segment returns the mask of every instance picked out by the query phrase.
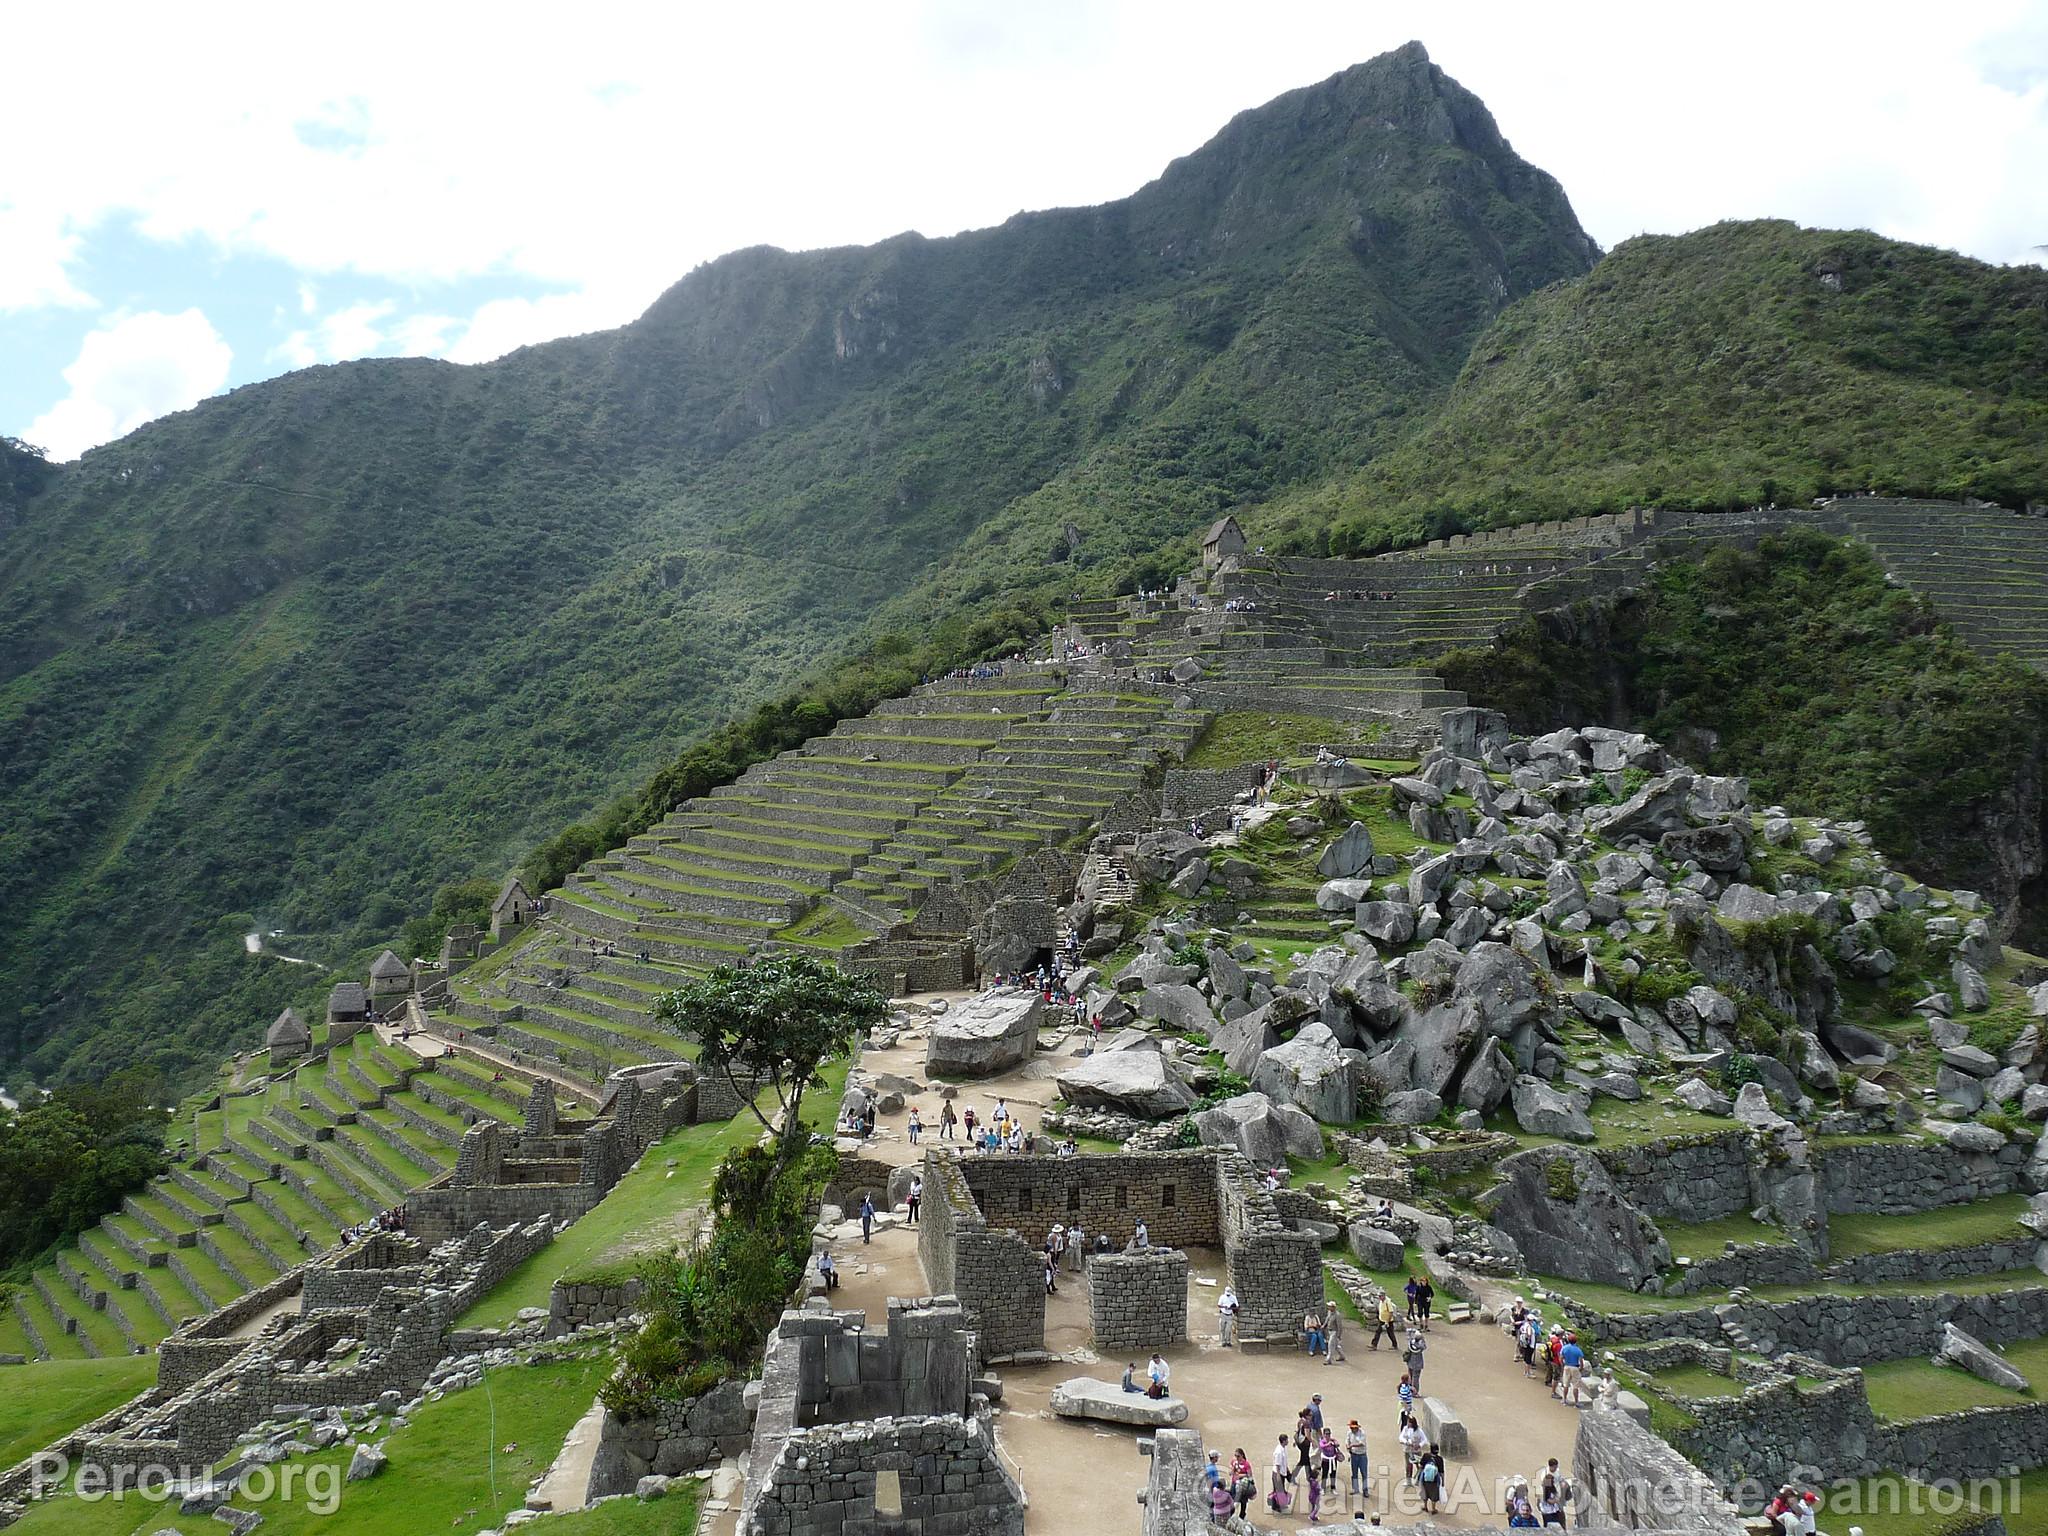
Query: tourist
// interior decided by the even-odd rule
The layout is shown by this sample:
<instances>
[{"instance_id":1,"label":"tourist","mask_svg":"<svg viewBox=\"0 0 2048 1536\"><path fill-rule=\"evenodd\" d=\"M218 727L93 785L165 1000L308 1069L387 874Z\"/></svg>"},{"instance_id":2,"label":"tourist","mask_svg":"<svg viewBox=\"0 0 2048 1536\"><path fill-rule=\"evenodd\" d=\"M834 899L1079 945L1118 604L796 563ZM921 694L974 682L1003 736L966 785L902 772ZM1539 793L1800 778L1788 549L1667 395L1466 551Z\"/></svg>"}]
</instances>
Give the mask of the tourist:
<instances>
[{"instance_id":1,"label":"tourist","mask_svg":"<svg viewBox=\"0 0 2048 1536\"><path fill-rule=\"evenodd\" d=\"M1510 1528L1536 1528L1537 1521L1526 1484L1518 1478L1509 1491L1507 1503L1508 1524Z\"/></svg>"},{"instance_id":2,"label":"tourist","mask_svg":"<svg viewBox=\"0 0 2048 1536\"><path fill-rule=\"evenodd\" d=\"M1543 1383L1551 1396L1556 1397L1563 1329L1561 1324L1552 1324L1548 1334L1541 1347L1542 1375Z\"/></svg>"},{"instance_id":3,"label":"tourist","mask_svg":"<svg viewBox=\"0 0 2048 1536\"><path fill-rule=\"evenodd\" d=\"M859 1212L864 1243L871 1243L872 1231L876 1213L871 1194L864 1194Z\"/></svg>"},{"instance_id":4,"label":"tourist","mask_svg":"<svg viewBox=\"0 0 2048 1536\"><path fill-rule=\"evenodd\" d=\"M1536 1504L1540 1525L1546 1527L1553 1525L1563 1528L1566 1524L1561 1493L1554 1478L1546 1477L1543 1481Z\"/></svg>"},{"instance_id":5,"label":"tourist","mask_svg":"<svg viewBox=\"0 0 2048 1536\"><path fill-rule=\"evenodd\" d=\"M1306 1353L1312 1357L1322 1352L1324 1345L1321 1313L1312 1309L1304 1317L1302 1328Z\"/></svg>"},{"instance_id":6,"label":"tourist","mask_svg":"<svg viewBox=\"0 0 2048 1536\"><path fill-rule=\"evenodd\" d=\"M1241 1520L1246 1519L1249 1502L1256 1492L1256 1486L1252 1466L1243 1447L1237 1447L1234 1452L1229 1469L1230 1484L1236 1499L1237 1517Z\"/></svg>"},{"instance_id":7,"label":"tourist","mask_svg":"<svg viewBox=\"0 0 2048 1536\"><path fill-rule=\"evenodd\" d=\"M1349 1421L1345 1442L1349 1471L1347 1492L1362 1495L1370 1494L1367 1448L1367 1438L1356 1418Z\"/></svg>"},{"instance_id":8,"label":"tourist","mask_svg":"<svg viewBox=\"0 0 2048 1536\"><path fill-rule=\"evenodd\" d=\"M1338 1465L1343 1454L1332 1430L1326 1426L1321 1432L1318 1444L1318 1455L1321 1479L1324 1486L1334 1492Z\"/></svg>"},{"instance_id":9,"label":"tourist","mask_svg":"<svg viewBox=\"0 0 2048 1536\"><path fill-rule=\"evenodd\" d=\"M1426 1439L1412 1414L1404 1412L1398 1437L1403 1449L1405 1480L1412 1485L1416 1480L1417 1473L1427 1444Z\"/></svg>"},{"instance_id":10,"label":"tourist","mask_svg":"<svg viewBox=\"0 0 2048 1536\"><path fill-rule=\"evenodd\" d=\"M1420 1396L1426 1345L1421 1333L1411 1329L1408 1338L1404 1362L1407 1368L1407 1377Z\"/></svg>"},{"instance_id":11,"label":"tourist","mask_svg":"<svg viewBox=\"0 0 2048 1536\"><path fill-rule=\"evenodd\" d=\"M1147 1249L1150 1245L1148 1225L1141 1217L1136 1223L1132 1246L1138 1249Z\"/></svg>"},{"instance_id":12,"label":"tourist","mask_svg":"<svg viewBox=\"0 0 2048 1536\"><path fill-rule=\"evenodd\" d=\"M1305 1406L1298 1415L1293 1444L1298 1457L1292 1476L1297 1478L1306 1471L1313 1457L1318 1437L1311 1418L1311 1409Z\"/></svg>"},{"instance_id":13,"label":"tourist","mask_svg":"<svg viewBox=\"0 0 2048 1536\"><path fill-rule=\"evenodd\" d=\"M1417 1278L1411 1274L1405 1285L1406 1311L1406 1320L1412 1324L1420 1321L1420 1284Z\"/></svg>"},{"instance_id":14,"label":"tourist","mask_svg":"<svg viewBox=\"0 0 2048 1536\"><path fill-rule=\"evenodd\" d=\"M1067 1240L1067 1250L1071 1257L1071 1266L1077 1273L1085 1267L1086 1251L1086 1235L1082 1224L1077 1221L1069 1230Z\"/></svg>"},{"instance_id":15,"label":"tourist","mask_svg":"<svg viewBox=\"0 0 2048 1536\"><path fill-rule=\"evenodd\" d=\"M920 1113L917 1107L913 1106L910 1110L907 1125L910 1144L914 1146L918 1145L922 1129Z\"/></svg>"},{"instance_id":16,"label":"tourist","mask_svg":"<svg viewBox=\"0 0 2048 1536\"><path fill-rule=\"evenodd\" d=\"M1818 1499L1815 1493L1809 1491L1802 1495L1796 1511L1798 1519L1801 1536L1817 1536L1817 1515Z\"/></svg>"},{"instance_id":17,"label":"tourist","mask_svg":"<svg viewBox=\"0 0 2048 1536\"><path fill-rule=\"evenodd\" d=\"M1237 1324L1240 1304L1233 1288L1227 1282L1218 1301L1219 1325L1219 1336L1222 1348L1234 1347L1237 1331Z\"/></svg>"},{"instance_id":18,"label":"tourist","mask_svg":"<svg viewBox=\"0 0 2048 1536\"><path fill-rule=\"evenodd\" d=\"M922 1189L921 1175L914 1175L910 1183L907 1196L908 1222L912 1225L918 1224L921 1203Z\"/></svg>"},{"instance_id":19,"label":"tourist","mask_svg":"<svg viewBox=\"0 0 2048 1536\"><path fill-rule=\"evenodd\" d=\"M826 1250L820 1254L817 1263L819 1272L826 1289L837 1289L839 1282L837 1268L830 1251Z\"/></svg>"},{"instance_id":20,"label":"tourist","mask_svg":"<svg viewBox=\"0 0 2048 1536\"><path fill-rule=\"evenodd\" d=\"M1520 1338L1523 1324L1528 1315L1528 1308L1524 1298L1517 1296L1514 1300L1509 1311L1506 1326L1510 1336L1512 1357L1519 1359L1521 1355Z\"/></svg>"},{"instance_id":21,"label":"tourist","mask_svg":"<svg viewBox=\"0 0 2048 1536\"><path fill-rule=\"evenodd\" d=\"M975 1111L970 1107L965 1110L962 1121L966 1138L971 1142L975 1141L977 1123Z\"/></svg>"},{"instance_id":22,"label":"tourist","mask_svg":"<svg viewBox=\"0 0 2048 1536\"><path fill-rule=\"evenodd\" d=\"M1136 1362L1128 1362L1123 1372L1121 1380L1121 1387L1124 1392L1135 1394L1142 1391L1135 1382Z\"/></svg>"},{"instance_id":23,"label":"tourist","mask_svg":"<svg viewBox=\"0 0 2048 1536\"><path fill-rule=\"evenodd\" d=\"M1325 1353L1325 1366L1329 1365L1338 1360L1347 1358L1342 1343L1342 1334L1344 1322L1342 1312L1336 1303L1332 1301L1326 1310L1324 1328L1326 1342Z\"/></svg>"},{"instance_id":24,"label":"tourist","mask_svg":"<svg viewBox=\"0 0 2048 1536\"><path fill-rule=\"evenodd\" d=\"M1397 1386L1397 1394L1400 1404L1401 1413L1406 1416L1412 1413L1416 1398L1416 1389L1412 1377L1404 1371Z\"/></svg>"},{"instance_id":25,"label":"tourist","mask_svg":"<svg viewBox=\"0 0 2048 1536\"><path fill-rule=\"evenodd\" d=\"M1312 1395L1307 1411L1311 1430L1319 1435L1324 1427L1323 1399L1320 1393Z\"/></svg>"},{"instance_id":26,"label":"tourist","mask_svg":"<svg viewBox=\"0 0 2048 1536\"><path fill-rule=\"evenodd\" d=\"M958 1121L953 1105L949 1100L943 1105L940 1123L940 1136L942 1140L949 1140L953 1138Z\"/></svg>"},{"instance_id":27,"label":"tourist","mask_svg":"<svg viewBox=\"0 0 2048 1536\"><path fill-rule=\"evenodd\" d=\"M1440 1505L1444 1472L1444 1461L1439 1448L1432 1443L1421 1460L1418 1471L1424 1513L1436 1513Z\"/></svg>"},{"instance_id":28,"label":"tourist","mask_svg":"<svg viewBox=\"0 0 2048 1536\"><path fill-rule=\"evenodd\" d=\"M1421 1327L1425 1332L1429 1331L1433 1312L1434 1289L1433 1282L1426 1273L1418 1278L1416 1299Z\"/></svg>"},{"instance_id":29,"label":"tourist","mask_svg":"<svg viewBox=\"0 0 2048 1536\"><path fill-rule=\"evenodd\" d=\"M1307 1473L1307 1517L1311 1524L1319 1520L1322 1488L1322 1484L1317 1465L1312 1463Z\"/></svg>"},{"instance_id":30,"label":"tourist","mask_svg":"<svg viewBox=\"0 0 2048 1536\"><path fill-rule=\"evenodd\" d=\"M1575 1332L1567 1333L1560 1355L1561 1373L1561 1399L1572 1406L1579 1406L1581 1399L1581 1387L1585 1357Z\"/></svg>"},{"instance_id":31,"label":"tourist","mask_svg":"<svg viewBox=\"0 0 2048 1536\"><path fill-rule=\"evenodd\" d=\"M1540 1335L1538 1315L1532 1310L1523 1317L1517 1337L1517 1350L1524 1367L1525 1379L1534 1376L1534 1359Z\"/></svg>"},{"instance_id":32,"label":"tourist","mask_svg":"<svg viewBox=\"0 0 2048 1536\"><path fill-rule=\"evenodd\" d=\"M1231 1489L1219 1480L1211 1482L1208 1493L1212 1523L1222 1526L1228 1524L1232 1516L1235 1500ZM1212 1464L1216 1453L1210 1452Z\"/></svg>"},{"instance_id":33,"label":"tourist","mask_svg":"<svg viewBox=\"0 0 2048 1536\"><path fill-rule=\"evenodd\" d=\"M1278 1436L1272 1462L1272 1482L1268 1500L1270 1508L1276 1513L1284 1513L1291 1502L1291 1485L1289 1445L1287 1435Z\"/></svg>"},{"instance_id":34,"label":"tourist","mask_svg":"<svg viewBox=\"0 0 2048 1536\"><path fill-rule=\"evenodd\" d=\"M1043 1256L1043 1276L1045 1291L1048 1296L1056 1294L1057 1290L1056 1279L1056 1265L1052 1253L1048 1251Z\"/></svg>"},{"instance_id":35,"label":"tourist","mask_svg":"<svg viewBox=\"0 0 2048 1536\"><path fill-rule=\"evenodd\" d=\"M1220 1452L1211 1449L1207 1454L1203 1475L1206 1484L1212 1488L1224 1482L1223 1470L1220 1464Z\"/></svg>"},{"instance_id":36,"label":"tourist","mask_svg":"<svg viewBox=\"0 0 2048 1536\"><path fill-rule=\"evenodd\" d=\"M1153 1353L1148 1366L1148 1379L1150 1384L1147 1395L1156 1399L1163 1399L1169 1395L1168 1385L1170 1378L1170 1368L1161 1355Z\"/></svg>"},{"instance_id":37,"label":"tourist","mask_svg":"<svg viewBox=\"0 0 2048 1536\"><path fill-rule=\"evenodd\" d=\"M1382 1290L1377 1306L1371 1348L1376 1353L1383 1335L1389 1345L1399 1349L1399 1339L1393 1326L1394 1316L1390 1297Z\"/></svg>"}]
</instances>

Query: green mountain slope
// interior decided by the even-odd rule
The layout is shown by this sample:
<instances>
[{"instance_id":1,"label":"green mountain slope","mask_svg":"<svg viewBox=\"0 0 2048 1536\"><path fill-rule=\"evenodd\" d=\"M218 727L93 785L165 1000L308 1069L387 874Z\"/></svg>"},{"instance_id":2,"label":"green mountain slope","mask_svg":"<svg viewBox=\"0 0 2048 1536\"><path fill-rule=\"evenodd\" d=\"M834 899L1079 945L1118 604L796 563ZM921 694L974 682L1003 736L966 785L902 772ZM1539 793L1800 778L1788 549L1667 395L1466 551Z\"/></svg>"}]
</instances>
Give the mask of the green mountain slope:
<instances>
[{"instance_id":1,"label":"green mountain slope","mask_svg":"<svg viewBox=\"0 0 2048 1536\"><path fill-rule=\"evenodd\" d=\"M319 977L241 952L250 925L287 930L287 952L332 960L387 934L444 879L503 868L570 816L643 778L683 740L890 623L921 632L980 593L1103 587L1172 552L1220 509L1316 484L1386 448L1449 389L1474 337L1513 299L1587 270L1596 253L1554 181L1514 156L1482 106L1410 46L1248 113L1124 202L1034 214L948 241L906 235L863 250L738 252L693 272L626 329L534 347L482 368L386 360L315 369L235 391L47 474L10 456L0 510L0 924L0 1061L76 1078L139 1062L188 1077Z\"/></svg>"},{"instance_id":2,"label":"green mountain slope","mask_svg":"<svg viewBox=\"0 0 2048 1536\"><path fill-rule=\"evenodd\" d=\"M1722 224L1680 237L1642 237L1619 246L1585 279L1556 285L1510 308L1477 343L1444 408L1395 450L1357 472L1292 498L1270 520L1302 541L1326 537L1333 553L1368 551L1429 533L1644 504L1696 507L1803 501L1823 492L1875 489L1948 497L1972 494L2015 504L2048 498L2048 271L2000 267L1859 232L1809 230L1769 221Z\"/></svg>"}]
</instances>

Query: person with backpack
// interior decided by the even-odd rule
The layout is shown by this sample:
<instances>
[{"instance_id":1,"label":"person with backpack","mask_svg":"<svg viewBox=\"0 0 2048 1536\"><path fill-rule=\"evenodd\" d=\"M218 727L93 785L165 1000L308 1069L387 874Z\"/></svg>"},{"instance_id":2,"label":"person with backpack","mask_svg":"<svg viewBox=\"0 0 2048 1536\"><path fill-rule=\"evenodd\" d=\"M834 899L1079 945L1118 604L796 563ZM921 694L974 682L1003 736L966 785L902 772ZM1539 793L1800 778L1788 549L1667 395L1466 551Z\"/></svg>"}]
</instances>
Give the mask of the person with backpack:
<instances>
[{"instance_id":1,"label":"person with backpack","mask_svg":"<svg viewBox=\"0 0 2048 1536\"><path fill-rule=\"evenodd\" d=\"M1398 1349L1399 1345L1398 1337L1393 1326L1394 1316L1390 1297L1382 1290L1376 1311L1374 1331L1370 1348L1376 1353L1383 1333L1388 1344Z\"/></svg>"},{"instance_id":2,"label":"person with backpack","mask_svg":"<svg viewBox=\"0 0 2048 1536\"><path fill-rule=\"evenodd\" d=\"M1418 1476L1424 1512L1433 1514L1439 1511L1444 1474L1444 1460L1437 1445L1431 1444L1421 1460L1418 1470Z\"/></svg>"},{"instance_id":3,"label":"person with backpack","mask_svg":"<svg viewBox=\"0 0 2048 1536\"><path fill-rule=\"evenodd\" d=\"M1256 1485L1252 1467L1244 1448L1239 1447L1235 1450L1229 1469L1230 1482L1237 1502L1237 1517L1241 1520L1246 1519L1249 1503L1256 1493Z\"/></svg>"},{"instance_id":4,"label":"person with backpack","mask_svg":"<svg viewBox=\"0 0 2048 1536\"><path fill-rule=\"evenodd\" d=\"M1398 1438L1403 1448L1404 1478L1410 1485L1414 1484L1426 1447L1426 1439L1413 1415L1403 1412Z\"/></svg>"},{"instance_id":5,"label":"person with backpack","mask_svg":"<svg viewBox=\"0 0 2048 1536\"><path fill-rule=\"evenodd\" d=\"M1292 1500L1291 1487L1289 1442L1285 1433L1277 1436L1277 1442L1273 1455L1271 1489L1268 1498L1269 1508L1277 1514L1286 1512Z\"/></svg>"},{"instance_id":6,"label":"person with backpack","mask_svg":"<svg viewBox=\"0 0 2048 1536\"><path fill-rule=\"evenodd\" d=\"M1404 1360L1407 1370L1407 1379L1411 1382L1417 1395L1421 1395L1421 1386L1427 1345L1419 1332L1410 1330Z\"/></svg>"},{"instance_id":7,"label":"person with backpack","mask_svg":"<svg viewBox=\"0 0 2048 1536\"><path fill-rule=\"evenodd\" d=\"M1425 1274L1418 1278L1416 1296L1420 1325L1425 1332L1429 1331L1433 1313L1434 1287L1429 1275Z\"/></svg>"},{"instance_id":8,"label":"person with backpack","mask_svg":"<svg viewBox=\"0 0 2048 1536\"><path fill-rule=\"evenodd\" d=\"M1573 1406L1580 1405L1585 1355L1574 1331L1566 1334L1560 1354L1562 1400Z\"/></svg>"}]
</instances>

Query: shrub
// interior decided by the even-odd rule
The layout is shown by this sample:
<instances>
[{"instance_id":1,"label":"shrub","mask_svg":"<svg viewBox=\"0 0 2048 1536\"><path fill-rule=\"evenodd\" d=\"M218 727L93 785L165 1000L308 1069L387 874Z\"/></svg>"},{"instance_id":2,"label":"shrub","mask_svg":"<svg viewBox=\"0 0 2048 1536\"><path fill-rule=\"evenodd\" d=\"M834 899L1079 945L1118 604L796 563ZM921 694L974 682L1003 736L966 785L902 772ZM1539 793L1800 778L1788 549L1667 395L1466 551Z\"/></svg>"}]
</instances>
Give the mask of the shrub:
<instances>
[{"instance_id":1,"label":"shrub","mask_svg":"<svg viewBox=\"0 0 2048 1536\"><path fill-rule=\"evenodd\" d=\"M1578 1198L1579 1187L1573 1165L1566 1159L1559 1158L1549 1163L1546 1170L1546 1187L1550 1197L1561 1202L1572 1202Z\"/></svg>"}]
</instances>

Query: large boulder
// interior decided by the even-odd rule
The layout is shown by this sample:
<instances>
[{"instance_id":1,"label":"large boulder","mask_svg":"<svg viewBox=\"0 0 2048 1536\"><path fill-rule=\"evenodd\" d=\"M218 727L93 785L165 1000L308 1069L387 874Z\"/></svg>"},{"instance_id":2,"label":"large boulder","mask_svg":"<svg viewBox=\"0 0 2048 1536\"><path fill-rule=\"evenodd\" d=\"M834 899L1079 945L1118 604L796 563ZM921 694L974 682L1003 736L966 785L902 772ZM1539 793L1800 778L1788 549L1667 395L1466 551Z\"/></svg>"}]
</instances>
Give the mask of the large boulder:
<instances>
[{"instance_id":1,"label":"large boulder","mask_svg":"<svg viewBox=\"0 0 2048 1536\"><path fill-rule=\"evenodd\" d=\"M1516 1076L1515 1069L1497 1040L1487 1039L1462 1074L1455 1099L1461 1107L1485 1113L1493 1110L1510 1095Z\"/></svg>"},{"instance_id":2,"label":"large boulder","mask_svg":"<svg viewBox=\"0 0 2048 1536\"><path fill-rule=\"evenodd\" d=\"M1345 1124L1356 1118L1356 1086L1352 1067L1331 1030L1318 1021L1304 1025L1292 1040L1263 1053L1251 1078L1252 1085L1278 1101L1295 1105L1321 1123Z\"/></svg>"},{"instance_id":3,"label":"large boulder","mask_svg":"<svg viewBox=\"0 0 2048 1536\"><path fill-rule=\"evenodd\" d=\"M2029 1391L2029 1382L2023 1374L1984 1344L1951 1323L1944 1323L1942 1341L1936 1356L1937 1361L1959 1366L1985 1381L2018 1392Z\"/></svg>"},{"instance_id":4,"label":"large boulder","mask_svg":"<svg viewBox=\"0 0 2048 1536\"><path fill-rule=\"evenodd\" d=\"M1459 963L1453 977L1453 997L1472 1002L1485 1032L1498 1038L1507 1038L1525 1023L1553 1012L1547 992L1539 987L1536 967L1523 955L1502 943L1484 942L1474 945Z\"/></svg>"},{"instance_id":5,"label":"large boulder","mask_svg":"<svg viewBox=\"0 0 2048 1536\"><path fill-rule=\"evenodd\" d=\"M1358 903L1354 911L1354 920L1358 929L1379 942L1396 946L1407 943L1414 935L1416 928L1416 909L1408 903L1383 900L1371 900Z\"/></svg>"},{"instance_id":6,"label":"large boulder","mask_svg":"<svg viewBox=\"0 0 2048 1536\"><path fill-rule=\"evenodd\" d=\"M1146 988L1137 1004L1140 1017L1155 1019L1181 1030L1197 1033L1206 1039L1214 1032L1216 1021L1206 998L1193 986L1183 983L1163 982Z\"/></svg>"},{"instance_id":7,"label":"large boulder","mask_svg":"<svg viewBox=\"0 0 2048 1536\"><path fill-rule=\"evenodd\" d=\"M1596 1133L1578 1096L1560 1092L1534 1076L1523 1075L1515 1080L1510 1095L1514 1114L1522 1130L1532 1135L1550 1136L1572 1141L1589 1142L1596 1139Z\"/></svg>"},{"instance_id":8,"label":"large boulder","mask_svg":"<svg viewBox=\"0 0 2048 1536\"><path fill-rule=\"evenodd\" d=\"M1234 1146L1260 1168L1282 1167L1289 1156L1312 1160L1321 1157L1324 1149L1322 1133L1313 1119L1294 1105L1277 1103L1264 1092L1254 1091L1236 1095L1192 1117L1202 1146Z\"/></svg>"},{"instance_id":9,"label":"large boulder","mask_svg":"<svg viewBox=\"0 0 2048 1536\"><path fill-rule=\"evenodd\" d=\"M1695 862L1703 869L1716 873L1731 873L1745 866L1748 856L1747 825L1737 820L1667 832L1660 840L1660 848L1665 857L1677 864Z\"/></svg>"},{"instance_id":10,"label":"large boulder","mask_svg":"<svg viewBox=\"0 0 2048 1536\"><path fill-rule=\"evenodd\" d=\"M1156 884L1168 881L1190 862L1204 854L1206 846L1200 839L1176 827L1141 834L1135 839L1129 861L1143 880Z\"/></svg>"},{"instance_id":11,"label":"large boulder","mask_svg":"<svg viewBox=\"0 0 2048 1536\"><path fill-rule=\"evenodd\" d=\"M1406 1245L1398 1234L1364 1221L1353 1221L1346 1229L1348 1245L1352 1254L1364 1268L1382 1272L1400 1271L1404 1266Z\"/></svg>"},{"instance_id":12,"label":"large boulder","mask_svg":"<svg viewBox=\"0 0 2048 1536\"><path fill-rule=\"evenodd\" d=\"M1500 1182L1480 1196L1479 1208L1490 1222L1515 1239L1531 1272L1637 1290L1657 1280L1673 1261L1668 1245L1652 1221L1624 1197L1596 1155L1578 1148L1536 1148L1510 1155L1499 1164Z\"/></svg>"},{"instance_id":13,"label":"large boulder","mask_svg":"<svg viewBox=\"0 0 2048 1536\"><path fill-rule=\"evenodd\" d=\"M1584 813L1587 827L1616 842L1631 837L1657 842L1667 833L1685 829L1689 825L1688 814L1696 776L1689 770L1678 769L1647 781L1631 798L1612 808L1594 807Z\"/></svg>"},{"instance_id":14,"label":"large boulder","mask_svg":"<svg viewBox=\"0 0 2048 1536\"><path fill-rule=\"evenodd\" d=\"M1193 1092L1180 1080L1163 1054L1157 1051L1129 1050L1099 1052L1060 1072L1054 1080L1063 1098L1083 1109L1113 1109L1145 1119L1159 1119L1186 1111L1196 1101Z\"/></svg>"},{"instance_id":15,"label":"large boulder","mask_svg":"<svg viewBox=\"0 0 2048 1536\"><path fill-rule=\"evenodd\" d=\"M1044 1007L1042 996L1034 989L1000 988L972 998L927 1023L925 1073L929 1077L973 1078L995 1075L1015 1069L1031 1060Z\"/></svg>"},{"instance_id":16,"label":"large boulder","mask_svg":"<svg viewBox=\"0 0 2048 1536\"><path fill-rule=\"evenodd\" d=\"M1328 913L1351 912L1370 896L1372 887L1370 879L1356 878L1327 879L1316 891L1314 901L1319 910Z\"/></svg>"},{"instance_id":17,"label":"large boulder","mask_svg":"<svg viewBox=\"0 0 2048 1536\"><path fill-rule=\"evenodd\" d=\"M1375 852L1374 842L1369 832L1361 823L1355 821L1324 850L1317 863L1317 871L1325 880L1350 878L1366 873L1370 868Z\"/></svg>"}]
</instances>

